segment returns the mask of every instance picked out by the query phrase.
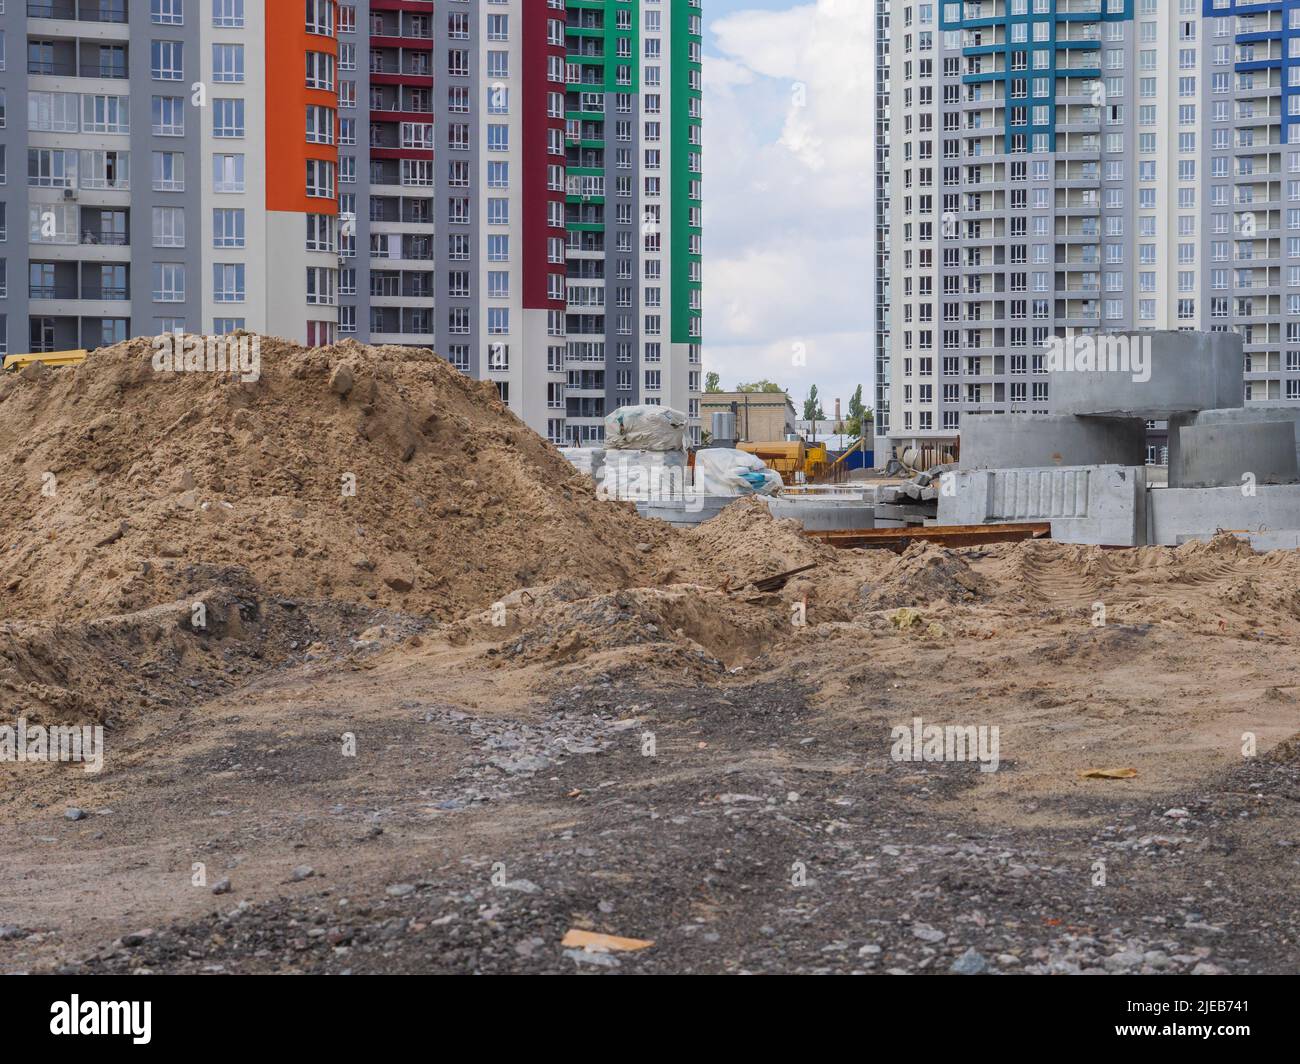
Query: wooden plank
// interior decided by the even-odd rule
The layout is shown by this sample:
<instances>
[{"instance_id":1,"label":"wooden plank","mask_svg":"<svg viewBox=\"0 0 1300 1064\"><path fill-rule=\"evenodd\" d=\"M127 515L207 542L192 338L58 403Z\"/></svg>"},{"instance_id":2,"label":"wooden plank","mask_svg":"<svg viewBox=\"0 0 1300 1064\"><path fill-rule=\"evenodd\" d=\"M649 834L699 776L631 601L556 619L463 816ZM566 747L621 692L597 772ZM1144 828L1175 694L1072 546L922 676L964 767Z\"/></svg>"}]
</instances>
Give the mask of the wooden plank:
<instances>
[{"instance_id":1,"label":"wooden plank","mask_svg":"<svg viewBox=\"0 0 1300 1064\"><path fill-rule=\"evenodd\" d=\"M804 531L806 536L840 548L870 548L891 549L900 554L913 541L920 540L948 546L971 546L1002 542L1013 542L1036 538L1050 538L1051 530L1050 522L949 526L915 526L907 528L882 528L824 531Z\"/></svg>"},{"instance_id":2,"label":"wooden plank","mask_svg":"<svg viewBox=\"0 0 1300 1064\"><path fill-rule=\"evenodd\" d=\"M815 568L817 563L812 563L803 566L767 577L751 581L753 587L760 591L776 591L782 589L791 577Z\"/></svg>"}]
</instances>

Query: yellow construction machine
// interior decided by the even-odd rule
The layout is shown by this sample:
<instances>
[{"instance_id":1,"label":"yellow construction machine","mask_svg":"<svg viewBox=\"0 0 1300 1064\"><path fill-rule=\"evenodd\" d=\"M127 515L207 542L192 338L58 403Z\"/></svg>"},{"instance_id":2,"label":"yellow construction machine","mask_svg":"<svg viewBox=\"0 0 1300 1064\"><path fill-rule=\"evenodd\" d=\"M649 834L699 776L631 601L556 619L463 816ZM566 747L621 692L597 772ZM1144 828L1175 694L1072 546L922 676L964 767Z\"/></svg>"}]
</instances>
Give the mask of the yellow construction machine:
<instances>
[{"instance_id":1,"label":"yellow construction machine","mask_svg":"<svg viewBox=\"0 0 1300 1064\"><path fill-rule=\"evenodd\" d=\"M793 485L800 482L811 483L826 472L828 465L828 451L823 443L808 444L802 440L751 443L743 442L737 444L737 449L754 455L764 461L768 467L779 474L786 485ZM799 477L799 472L803 474L802 482Z\"/></svg>"},{"instance_id":2,"label":"yellow construction machine","mask_svg":"<svg viewBox=\"0 0 1300 1064\"><path fill-rule=\"evenodd\" d=\"M85 361L90 353L86 350L70 350L57 352L44 352L8 355L3 360L3 370L20 370L29 365L39 362L51 367L77 365Z\"/></svg>"}]
</instances>

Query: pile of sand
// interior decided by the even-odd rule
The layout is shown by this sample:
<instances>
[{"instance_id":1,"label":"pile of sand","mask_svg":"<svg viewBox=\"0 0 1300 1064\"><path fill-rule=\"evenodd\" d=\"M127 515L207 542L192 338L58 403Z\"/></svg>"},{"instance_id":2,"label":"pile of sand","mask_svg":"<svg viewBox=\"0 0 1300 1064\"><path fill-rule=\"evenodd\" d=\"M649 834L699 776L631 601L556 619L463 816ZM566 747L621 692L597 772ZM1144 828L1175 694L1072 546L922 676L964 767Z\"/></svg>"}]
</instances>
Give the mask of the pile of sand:
<instances>
[{"instance_id":1,"label":"pile of sand","mask_svg":"<svg viewBox=\"0 0 1300 1064\"><path fill-rule=\"evenodd\" d=\"M868 609L875 610L928 606L938 603L964 604L977 602L989 598L989 585L960 554L932 543L917 540L911 543L902 555L892 556L891 563L877 579L862 588L862 598Z\"/></svg>"},{"instance_id":2,"label":"pile of sand","mask_svg":"<svg viewBox=\"0 0 1300 1064\"><path fill-rule=\"evenodd\" d=\"M836 549L806 537L797 521L773 519L767 507L758 497L750 496L730 504L715 518L690 530L682 552L696 567L692 575L701 583L730 579L731 586L738 586L746 581L782 573L805 565L829 563L835 560Z\"/></svg>"},{"instance_id":3,"label":"pile of sand","mask_svg":"<svg viewBox=\"0 0 1300 1064\"><path fill-rule=\"evenodd\" d=\"M70 620L136 611L237 582L259 587L268 595L349 601L450 617L487 604L516 589L574 574L607 591L652 579L652 556L674 539L673 530L596 499L593 486L499 402L493 386L468 379L428 352L347 343L313 350L264 337L259 381L245 384L223 374L155 372L151 340L137 339L97 352L81 367L10 374L0 381L0 446L8 459L0 470L0 617Z\"/></svg>"},{"instance_id":4,"label":"pile of sand","mask_svg":"<svg viewBox=\"0 0 1300 1064\"><path fill-rule=\"evenodd\" d=\"M485 659L509 666L540 663L552 666L579 664L586 670L636 665L642 674L681 673L683 668L696 675L721 673L725 667L750 658L790 632L785 609L756 605L717 589L690 585L622 589L611 593L592 594L578 582L565 582L512 595L479 614L463 618L443 633L453 644L492 644L484 651Z\"/></svg>"}]
</instances>

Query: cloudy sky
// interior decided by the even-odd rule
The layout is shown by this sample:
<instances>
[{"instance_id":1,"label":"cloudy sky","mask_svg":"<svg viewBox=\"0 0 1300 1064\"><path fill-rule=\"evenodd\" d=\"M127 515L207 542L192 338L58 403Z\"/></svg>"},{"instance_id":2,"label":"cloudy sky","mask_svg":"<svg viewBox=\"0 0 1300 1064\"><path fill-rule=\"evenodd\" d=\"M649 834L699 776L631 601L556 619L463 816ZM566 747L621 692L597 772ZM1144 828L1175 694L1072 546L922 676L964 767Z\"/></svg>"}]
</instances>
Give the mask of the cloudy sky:
<instances>
[{"instance_id":1,"label":"cloudy sky","mask_svg":"<svg viewBox=\"0 0 1300 1064\"><path fill-rule=\"evenodd\" d=\"M871 120L872 49L869 0L705 0L705 370L720 372L723 388L765 377L785 386L800 408L811 384L817 385L828 415L837 396L846 403L856 385L863 384L866 404L871 407Z\"/></svg>"}]
</instances>

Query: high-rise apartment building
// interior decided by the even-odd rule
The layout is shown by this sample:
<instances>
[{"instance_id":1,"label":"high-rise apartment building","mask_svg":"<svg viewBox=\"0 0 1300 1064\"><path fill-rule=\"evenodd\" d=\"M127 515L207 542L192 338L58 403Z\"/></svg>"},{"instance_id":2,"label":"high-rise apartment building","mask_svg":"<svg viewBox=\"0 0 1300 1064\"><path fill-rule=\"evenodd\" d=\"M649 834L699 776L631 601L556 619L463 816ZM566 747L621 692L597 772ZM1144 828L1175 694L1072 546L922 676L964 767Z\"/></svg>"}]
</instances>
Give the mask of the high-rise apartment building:
<instances>
[{"instance_id":1,"label":"high-rise apartment building","mask_svg":"<svg viewBox=\"0 0 1300 1064\"><path fill-rule=\"evenodd\" d=\"M875 75L874 80L874 102L876 117L874 130L875 250L874 295L875 399L873 423L877 454L887 455L890 424L890 210L889 161L890 145L889 64L890 0L874 0L875 35L874 42Z\"/></svg>"},{"instance_id":2,"label":"high-rise apartment building","mask_svg":"<svg viewBox=\"0 0 1300 1064\"><path fill-rule=\"evenodd\" d=\"M889 442L942 450L958 436L964 412L1040 412L1049 406L1043 342L1077 332L1140 329L1238 330L1246 343L1245 402L1300 402L1300 4L1235 0L977 0L925 3L902 0L891 5L887 136L892 137L883 207L889 218Z\"/></svg>"},{"instance_id":3,"label":"high-rise apartment building","mask_svg":"<svg viewBox=\"0 0 1300 1064\"><path fill-rule=\"evenodd\" d=\"M314 88L301 71L336 62L332 3L260 4L229 0L36 0L26 3L0 4L0 341L7 352L101 346L132 335L174 330L226 332L244 325L305 340L331 340L336 330L335 285L337 274L334 122L337 100L331 86Z\"/></svg>"},{"instance_id":4,"label":"high-rise apartment building","mask_svg":"<svg viewBox=\"0 0 1300 1064\"><path fill-rule=\"evenodd\" d=\"M241 327L317 344L340 338L431 347L469 375L493 381L514 411L556 442L598 440L606 412L630 402L665 403L690 412L697 437L701 330L701 32L698 0L141 0L0 1L0 341L9 352L97 346L129 336L175 330L221 334ZM26 218L27 242L9 226ZM26 158L26 176L8 172Z\"/></svg>"},{"instance_id":5,"label":"high-rise apartment building","mask_svg":"<svg viewBox=\"0 0 1300 1064\"><path fill-rule=\"evenodd\" d=\"M702 125L701 10L699 0L567 0L568 95L566 100L568 284L565 420L569 439L585 442L601 438L603 416L614 408L636 402L669 405L689 414L692 435L698 443L702 329Z\"/></svg>"},{"instance_id":6,"label":"high-rise apartment building","mask_svg":"<svg viewBox=\"0 0 1300 1064\"><path fill-rule=\"evenodd\" d=\"M630 402L661 403L690 412L697 437L701 338L701 27L698 0L371 0L343 6L340 25L341 213L355 222L355 241L347 243L340 279L340 334L370 341L432 346L465 373L494 381L505 400L532 426L556 442L597 442L607 413ZM359 133L352 121L356 106L366 107L367 128Z\"/></svg>"}]
</instances>

